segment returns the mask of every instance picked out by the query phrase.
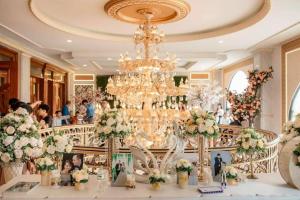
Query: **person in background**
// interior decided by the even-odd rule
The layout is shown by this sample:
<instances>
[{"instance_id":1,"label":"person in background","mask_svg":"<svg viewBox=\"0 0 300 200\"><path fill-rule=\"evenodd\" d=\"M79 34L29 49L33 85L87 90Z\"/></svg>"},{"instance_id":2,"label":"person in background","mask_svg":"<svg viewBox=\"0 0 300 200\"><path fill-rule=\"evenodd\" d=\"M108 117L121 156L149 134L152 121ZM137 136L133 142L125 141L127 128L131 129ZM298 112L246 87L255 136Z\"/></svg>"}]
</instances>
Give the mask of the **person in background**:
<instances>
[{"instance_id":1,"label":"person in background","mask_svg":"<svg viewBox=\"0 0 300 200\"><path fill-rule=\"evenodd\" d=\"M84 121L83 120L84 118L82 114L78 111L76 113L76 124L83 124Z\"/></svg>"},{"instance_id":2,"label":"person in background","mask_svg":"<svg viewBox=\"0 0 300 200\"><path fill-rule=\"evenodd\" d=\"M53 119L53 127L62 126L62 120L63 122L62 116L62 112L60 111L56 111L55 113L55 117Z\"/></svg>"},{"instance_id":3,"label":"person in background","mask_svg":"<svg viewBox=\"0 0 300 200\"><path fill-rule=\"evenodd\" d=\"M223 109L221 103L219 103L217 109L216 114L216 118L217 124L220 124L221 122L221 120L224 114L224 110Z\"/></svg>"},{"instance_id":4,"label":"person in background","mask_svg":"<svg viewBox=\"0 0 300 200\"><path fill-rule=\"evenodd\" d=\"M87 123L93 123L95 110L94 106L92 102L91 102L86 105L87 107L86 115L86 119Z\"/></svg>"},{"instance_id":5,"label":"person in background","mask_svg":"<svg viewBox=\"0 0 300 200\"><path fill-rule=\"evenodd\" d=\"M62 110L62 116L71 116L71 102L69 99L63 107ZM63 120L62 123L64 125L70 124L70 120Z\"/></svg>"},{"instance_id":6,"label":"person in background","mask_svg":"<svg viewBox=\"0 0 300 200\"><path fill-rule=\"evenodd\" d=\"M225 112L223 118L221 120L221 124L228 125L231 123L231 120L228 112Z\"/></svg>"},{"instance_id":7,"label":"person in background","mask_svg":"<svg viewBox=\"0 0 300 200\"><path fill-rule=\"evenodd\" d=\"M15 98L11 98L10 100L9 98L8 107L8 112L13 112L11 111L16 110L16 105L19 101L19 99Z\"/></svg>"},{"instance_id":8,"label":"person in background","mask_svg":"<svg viewBox=\"0 0 300 200\"><path fill-rule=\"evenodd\" d=\"M82 117L83 116L84 119L86 116L87 111L87 107L88 101L85 99L84 99L81 104L79 108L79 113Z\"/></svg>"},{"instance_id":9,"label":"person in background","mask_svg":"<svg viewBox=\"0 0 300 200\"><path fill-rule=\"evenodd\" d=\"M38 115L41 119L40 120L40 124L42 129L44 128L48 128L52 126L52 117L48 115L49 109L50 109L48 105L43 103L44 104L41 104L38 108Z\"/></svg>"}]
</instances>

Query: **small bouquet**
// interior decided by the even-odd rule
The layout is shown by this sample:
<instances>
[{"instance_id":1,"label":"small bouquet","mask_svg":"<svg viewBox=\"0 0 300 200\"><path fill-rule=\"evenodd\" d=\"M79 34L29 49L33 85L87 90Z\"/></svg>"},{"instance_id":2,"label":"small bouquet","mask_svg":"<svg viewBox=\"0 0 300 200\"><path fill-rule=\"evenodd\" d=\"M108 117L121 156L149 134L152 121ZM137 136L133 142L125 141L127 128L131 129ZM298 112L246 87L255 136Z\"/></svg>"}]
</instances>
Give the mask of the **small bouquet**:
<instances>
[{"instance_id":1,"label":"small bouquet","mask_svg":"<svg viewBox=\"0 0 300 200\"><path fill-rule=\"evenodd\" d=\"M187 160L183 159L181 159L177 161L176 166L176 171L179 172L185 172L190 173L192 171L192 167L191 163Z\"/></svg>"},{"instance_id":2,"label":"small bouquet","mask_svg":"<svg viewBox=\"0 0 300 200\"><path fill-rule=\"evenodd\" d=\"M74 181L75 185L75 189L78 190L83 190L85 189L85 185L88 181L89 177L87 169L83 169L79 170L75 170L72 174L72 177Z\"/></svg>"},{"instance_id":3,"label":"small bouquet","mask_svg":"<svg viewBox=\"0 0 300 200\"><path fill-rule=\"evenodd\" d=\"M123 115L119 112L115 110L104 110L104 112L100 113L97 117L95 121L95 133L99 135L100 139L105 140L111 137L118 137L123 138L131 133L131 128L127 122L125 120Z\"/></svg>"},{"instance_id":4,"label":"small bouquet","mask_svg":"<svg viewBox=\"0 0 300 200\"><path fill-rule=\"evenodd\" d=\"M238 137L236 141L238 146L237 151L240 153L244 153L251 154L257 152L261 152L265 151L266 140L264 139L262 135L251 128L245 128L247 129L243 129L240 136Z\"/></svg>"},{"instance_id":5,"label":"small bouquet","mask_svg":"<svg viewBox=\"0 0 300 200\"><path fill-rule=\"evenodd\" d=\"M38 170L42 172L47 171L51 171L55 170L55 165L51 158L47 157L42 157L44 158L40 158L36 160L36 166Z\"/></svg>"},{"instance_id":6,"label":"small bouquet","mask_svg":"<svg viewBox=\"0 0 300 200\"><path fill-rule=\"evenodd\" d=\"M238 175L238 171L232 166L226 166L224 170L227 182L229 185L233 185L237 184Z\"/></svg>"},{"instance_id":7,"label":"small bouquet","mask_svg":"<svg viewBox=\"0 0 300 200\"><path fill-rule=\"evenodd\" d=\"M161 175L159 170L158 169L154 169L152 172L152 173L149 177L149 181L151 185L152 183L152 187L155 191L156 190L160 189L160 183L165 183L165 178Z\"/></svg>"},{"instance_id":8,"label":"small bouquet","mask_svg":"<svg viewBox=\"0 0 300 200\"><path fill-rule=\"evenodd\" d=\"M63 153L69 153L71 152L73 147L72 140L67 137L67 136L60 132L54 132L54 135L51 135L46 138L44 142L44 154L45 156L56 157L62 156Z\"/></svg>"},{"instance_id":9,"label":"small bouquet","mask_svg":"<svg viewBox=\"0 0 300 200\"><path fill-rule=\"evenodd\" d=\"M0 163L4 164L16 162L24 162L28 161L32 158L36 158L41 156L42 154L43 143L38 132L38 123L32 119L32 118L28 113L26 109L22 108L18 108L17 110L13 112L8 114L1 119L0 120L0 159L1 157Z\"/></svg>"},{"instance_id":10,"label":"small bouquet","mask_svg":"<svg viewBox=\"0 0 300 200\"><path fill-rule=\"evenodd\" d=\"M196 110L192 110L190 114L191 114L189 119L187 120L186 129L186 133L184 134L191 136L195 136L199 134L203 135L205 137L211 138L211 137L215 138L219 136L219 128L216 122L215 118L212 113L210 113L206 111Z\"/></svg>"}]
</instances>

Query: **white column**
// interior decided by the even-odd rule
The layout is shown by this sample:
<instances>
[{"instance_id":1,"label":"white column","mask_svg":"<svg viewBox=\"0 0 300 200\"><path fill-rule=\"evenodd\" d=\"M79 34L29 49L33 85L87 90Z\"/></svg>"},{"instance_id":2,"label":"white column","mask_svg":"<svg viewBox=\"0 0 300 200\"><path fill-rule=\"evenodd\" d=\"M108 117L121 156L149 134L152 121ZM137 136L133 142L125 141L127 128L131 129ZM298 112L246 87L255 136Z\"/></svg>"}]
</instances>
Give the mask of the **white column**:
<instances>
[{"instance_id":1,"label":"white column","mask_svg":"<svg viewBox=\"0 0 300 200\"><path fill-rule=\"evenodd\" d=\"M281 133L281 74L281 58L280 47L277 47L273 49L262 50L254 53L254 68L261 70L265 70L272 65L274 71L273 74L273 78L263 85L261 93L262 106L261 115L260 119L256 121L260 127L260 128L278 133Z\"/></svg>"},{"instance_id":2,"label":"white column","mask_svg":"<svg viewBox=\"0 0 300 200\"><path fill-rule=\"evenodd\" d=\"M30 63L31 56L27 54L23 53L20 54L19 74L19 99L22 101L26 102L30 102L30 71L31 65L30 67L31 61Z\"/></svg>"}]
</instances>

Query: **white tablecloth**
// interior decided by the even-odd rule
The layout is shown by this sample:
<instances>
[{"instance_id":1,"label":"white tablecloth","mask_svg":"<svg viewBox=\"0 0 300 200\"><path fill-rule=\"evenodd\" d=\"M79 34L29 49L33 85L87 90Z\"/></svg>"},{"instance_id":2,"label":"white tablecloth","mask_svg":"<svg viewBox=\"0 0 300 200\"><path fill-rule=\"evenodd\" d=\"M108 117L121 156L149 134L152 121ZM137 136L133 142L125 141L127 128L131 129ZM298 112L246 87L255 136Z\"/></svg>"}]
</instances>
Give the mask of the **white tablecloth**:
<instances>
[{"instance_id":1,"label":"white tablecloth","mask_svg":"<svg viewBox=\"0 0 300 200\"><path fill-rule=\"evenodd\" d=\"M185 200L208 199L212 200L226 199L241 200L259 199L282 200L300 200L300 191L290 187L283 181L279 174L260 174L258 180L249 180L236 186L230 186L225 189L224 193L201 195L197 190L197 186L190 186L185 189L179 189L176 185L170 184L163 184L160 191L153 191L150 189L150 185L142 184L137 184L136 189L128 189L121 187L111 187L107 184L98 182L95 176L92 176L85 191L75 191L73 187L63 187L56 189L57 188L39 186L27 193L21 193L3 192L8 188L18 182L23 181L39 181L41 176L35 175L26 175L15 178L6 184L0 187L1 198L4 199L18 200L25 199L31 200L40 199L46 199L50 200L59 199L63 200L72 199L80 200L83 199L101 199L105 200L114 199L126 200L139 199L170 200L176 199Z\"/></svg>"}]
</instances>

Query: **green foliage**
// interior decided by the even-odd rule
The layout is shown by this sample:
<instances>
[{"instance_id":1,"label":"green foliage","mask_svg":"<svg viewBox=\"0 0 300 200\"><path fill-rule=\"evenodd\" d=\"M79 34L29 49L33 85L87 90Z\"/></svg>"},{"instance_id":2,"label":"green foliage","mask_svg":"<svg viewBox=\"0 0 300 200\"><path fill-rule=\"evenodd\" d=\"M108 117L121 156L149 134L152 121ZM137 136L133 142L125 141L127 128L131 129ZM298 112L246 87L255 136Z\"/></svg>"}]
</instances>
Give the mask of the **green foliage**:
<instances>
[{"instance_id":1,"label":"green foliage","mask_svg":"<svg viewBox=\"0 0 300 200\"><path fill-rule=\"evenodd\" d=\"M165 179L162 177L160 177L150 176L149 179L150 184L159 183L160 182L165 183Z\"/></svg>"}]
</instances>

